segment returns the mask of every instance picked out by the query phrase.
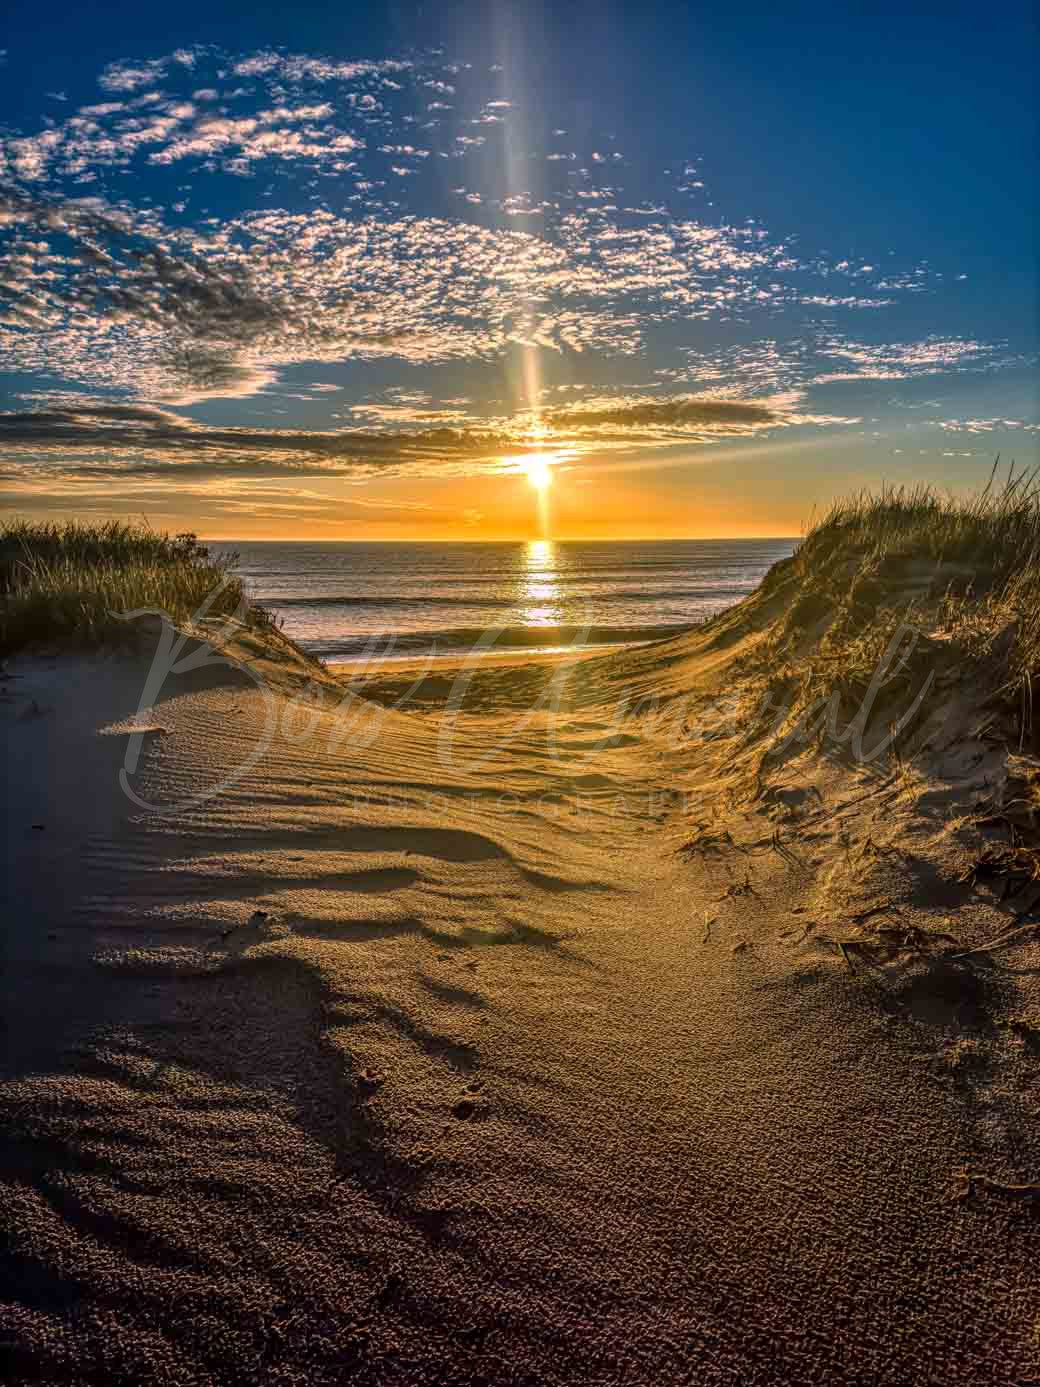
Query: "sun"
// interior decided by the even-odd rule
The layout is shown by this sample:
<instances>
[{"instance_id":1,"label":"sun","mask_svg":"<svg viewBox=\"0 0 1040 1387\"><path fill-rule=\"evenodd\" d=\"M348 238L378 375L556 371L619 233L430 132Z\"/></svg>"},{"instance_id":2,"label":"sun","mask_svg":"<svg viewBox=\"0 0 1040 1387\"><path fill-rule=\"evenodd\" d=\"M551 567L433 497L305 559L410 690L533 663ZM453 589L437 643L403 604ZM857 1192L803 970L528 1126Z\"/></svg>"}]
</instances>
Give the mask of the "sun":
<instances>
[{"instance_id":1,"label":"sun","mask_svg":"<svg viewBox=\"0 0 1040 1387\"><path fill-rule=\"evenodd\" d=\"M552 460L549 455L533 455L525 459L524 465L528 481L535 490L541 493L546 491L552 485Z\"/></svg>"}]
</instances>

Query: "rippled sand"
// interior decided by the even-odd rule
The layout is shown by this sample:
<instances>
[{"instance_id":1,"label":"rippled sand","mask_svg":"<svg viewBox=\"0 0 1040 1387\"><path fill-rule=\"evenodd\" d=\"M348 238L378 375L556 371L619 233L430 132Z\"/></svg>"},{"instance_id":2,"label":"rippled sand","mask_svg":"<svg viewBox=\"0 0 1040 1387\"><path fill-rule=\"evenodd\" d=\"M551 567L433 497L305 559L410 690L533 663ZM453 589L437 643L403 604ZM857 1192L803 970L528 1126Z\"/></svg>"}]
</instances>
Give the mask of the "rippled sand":
<instances>
[{"instance_id":1,"label":"rippled sand","mask_svg":"<svg viewBox=\"0 0 1040 1387\"><path fill-rule=\"evenodd\" d=\"M163 815L131 804L118 786L146 668L133 660L25 659L2 686L8 879L4 911L0 1348L8 1382L405 1384L1012 1383L1040 1375L1036 1217L1029 1199L949 1196L955 1169L1040 1170L1035 1107L1037 1057L1003 1025L1009 982L983 979L971 996L925 967L877 981L818 940L864 902L901 891L905 918L934 923L956 904L970 942L996 932L996 906L957 894L946 802L930 818L835 765L795 766L770 803L717 808L739 752L709 728L679 744L642 714L618 721L618 697L693 691L693 705L724 688L729 652L687 639L571 667L526 721L517 689L545 674L491 669L456 718L350 704L329 678L312 713L286 702L305 676L284 653L262 668L280 691L268 696L231 668L172 678L147 718L133 791ZM861 877L844 865L867 838L905 851ZM1016 975L1014 1008L1029 1008L1034 981ZM271 745L242 771L272 718Z\"/></svg>"}]
</instances>

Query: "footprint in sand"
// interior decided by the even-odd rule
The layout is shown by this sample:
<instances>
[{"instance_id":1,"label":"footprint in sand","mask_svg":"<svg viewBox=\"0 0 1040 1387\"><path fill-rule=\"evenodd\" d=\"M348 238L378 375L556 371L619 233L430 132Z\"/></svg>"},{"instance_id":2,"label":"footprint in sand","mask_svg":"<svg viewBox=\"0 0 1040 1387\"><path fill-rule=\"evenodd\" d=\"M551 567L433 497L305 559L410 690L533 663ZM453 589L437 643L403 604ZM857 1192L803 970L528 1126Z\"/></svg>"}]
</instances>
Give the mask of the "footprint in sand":
<instances>
[{"instance_id":1,"label":"footprint in sand","mask_svg":"<svg viewBox=\"0 0 1040 1387\"><path fill-rule=\"evenodd\" d=\"M465 1121L471 1120L485 1109L486 1105L480 1102L479 1095L483 1087L483 1080L477 1079L470 1082L465 1089L461 1098L453 1105L452 1112L457 1119Z\"/></svg>"}]
</instances>

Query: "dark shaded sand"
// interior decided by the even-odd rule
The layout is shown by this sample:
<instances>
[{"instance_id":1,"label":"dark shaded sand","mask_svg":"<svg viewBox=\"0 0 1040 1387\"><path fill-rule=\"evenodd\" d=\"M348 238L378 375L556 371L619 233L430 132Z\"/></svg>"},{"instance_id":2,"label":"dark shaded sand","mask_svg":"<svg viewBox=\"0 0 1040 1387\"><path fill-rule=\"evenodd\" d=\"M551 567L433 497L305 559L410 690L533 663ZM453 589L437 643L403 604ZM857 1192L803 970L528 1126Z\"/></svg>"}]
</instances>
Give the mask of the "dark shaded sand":
<instances>
[{"instance_id":1,"label":"dark shaded sand","mask_svg":"<svg viewBox=\"0 0 1040 1387\"><path fill-rule=\"evenodd\" d=\"M1018 1383L1040 1380L1036 1202L999 1187L1039 1175L1036 944L968 963L900 949L879 962L838 948L889 902L901 928L951 932L967 948L1006 932L1009 912L989 889L965 882L955 810L998 771L995 748L959 746L902 781L802 751L750 785L744 745L707 711L680 745L649 715L614 726L618 695L709 698L725 687L734 642L696 636L575 666L552 705L524 722L494 707L500 667L449 731L438 716L374 710L346 730L329 703L309 721L274 700L278 732L266 753L215 798L159 816L134 809L116 783L145 670L133 661L18 660L0 698L5 757L4 1031L0 1176L0 1360L7 1383L537 1384ZM148 721L135 793L169 807L213 785L247 758L269 709L250 682L230 670L169 681ZM283 693L306 677L282 651L274 678ZM994 1178L955 1200L962 1167Z\"/></svg>"}]
</instances>

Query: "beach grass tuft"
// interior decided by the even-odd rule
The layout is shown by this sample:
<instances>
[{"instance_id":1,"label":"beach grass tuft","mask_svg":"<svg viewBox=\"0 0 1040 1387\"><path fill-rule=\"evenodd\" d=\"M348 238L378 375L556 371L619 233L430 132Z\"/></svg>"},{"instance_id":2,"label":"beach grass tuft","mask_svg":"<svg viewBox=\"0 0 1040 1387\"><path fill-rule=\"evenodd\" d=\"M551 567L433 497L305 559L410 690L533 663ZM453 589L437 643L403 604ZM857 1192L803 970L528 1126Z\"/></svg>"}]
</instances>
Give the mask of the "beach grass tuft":
<instances>
[{"instance_id":1,"label":"beach grass tuft","mask_svg":"<svg viewBox=\"0 0 1040 1387\"><path fill-rule=\"evenodd\" d=\"M998 613L1015 616L1040 615L1036 599L1040 589L1040 483L1037 472L1009 470L1003 484L998 484L996 463L986 486L973 494L961 497L925 486L885 488L876 493L864 492L838 501L809 532L793 558L790 575L800 584L801 599L825 597L828 587L847 604L869 614L915 577L933 593L942 586L945 621L955 624L972 608L991 618ZM1037 619L1020 651L1027 664L1040 653L1040 623Z\"/></svg>"},{"instance_id":2,"label":"beach grass tuft","mask_svg":"<svg viewBox=\"0 0 1040 1387\"><path fill-rule=\"evenodd\" d=\"M800 687L794 705L805 708L822 686L846 689L852 701L863 694L900 622L929 638L918 649L918 660L937 656L936 639L963 658L963 669L998 681L1005 695L1023 702L1026 732L1040 731L1040 717L1033 719L1033 691L1040 676L1040 483L1036 472L1009 470L1000 480L996 463L986 486L965 497L924 486L892 487L842 498L812 526L792 557L775 566L761 587L765 598L783 597L783 613L762 650L774 683ZM913 677L913 669L903 664L894 679Z\"/></svg>"},{"instance_id":3,"label":"beach grass tuft","mask_svg":"<svg viewBox=\"0 0 1040 1387\"><path fill-rule=\"evenodd\" d=\"M241 579L232 573L233 555L215 556L190 533L171 536L142 523L115 521L93 524L71 521L46 524L13 518L0 523L0 655L7 655L31 645L57 643L88 647L133 645L136 626L122 615L142 608L163 611L178 625L203 610L213 618L234 614L254 625L270 624L268 613L248 601Z\"/></svg>"}]
</instances>

